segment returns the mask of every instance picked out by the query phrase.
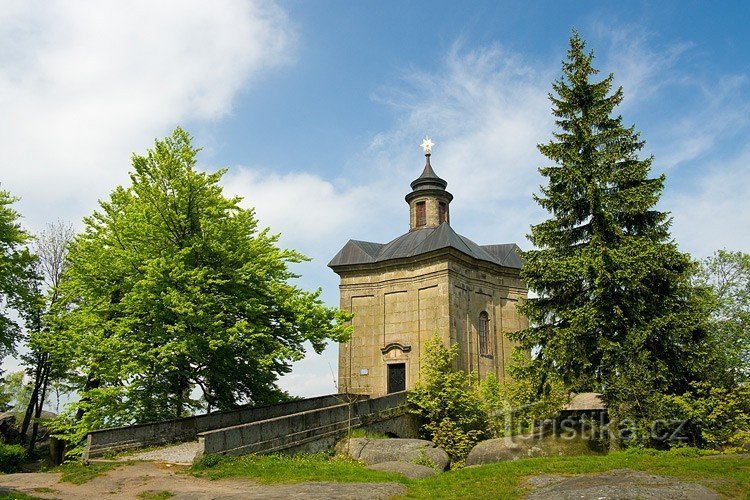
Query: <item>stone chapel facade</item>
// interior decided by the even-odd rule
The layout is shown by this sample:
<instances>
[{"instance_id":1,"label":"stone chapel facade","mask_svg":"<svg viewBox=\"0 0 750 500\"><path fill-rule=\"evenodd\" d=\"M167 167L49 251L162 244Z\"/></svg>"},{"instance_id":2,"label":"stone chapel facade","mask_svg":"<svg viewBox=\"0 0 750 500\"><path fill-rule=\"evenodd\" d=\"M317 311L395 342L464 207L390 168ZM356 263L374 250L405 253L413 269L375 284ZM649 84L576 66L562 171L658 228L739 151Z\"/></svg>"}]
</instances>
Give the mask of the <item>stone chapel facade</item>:
<instances>
[{"instance_id":1,"label":"stone chapel facade","mask_svg":"<svg viewBox=\"0 0 750 500\"><path fill-rule=\"evenodd\" d=\"M527 289L519 276L522 263L516 244L479 245L455 232L450 225L450 203L454 197L446 190L447 182L436 175L430 164L430 143L426 148L426 164L421 175L411 183L412 190L406 197L410 212L410 231L386 244L349 240L328 265L340 276L340 308L354 314L352 336L348 342L340 344L338 378L340 392L368 394L374 396L411 389L419 379L423 345L437 332L446 345L460 345L457 368L477 372L481 380L493 372L501 380L508 376L506 372L513 344L507 337L507 333L526 327L526 320L516 310L519 299L527 297Z\"/></svg>"}]
</instances>

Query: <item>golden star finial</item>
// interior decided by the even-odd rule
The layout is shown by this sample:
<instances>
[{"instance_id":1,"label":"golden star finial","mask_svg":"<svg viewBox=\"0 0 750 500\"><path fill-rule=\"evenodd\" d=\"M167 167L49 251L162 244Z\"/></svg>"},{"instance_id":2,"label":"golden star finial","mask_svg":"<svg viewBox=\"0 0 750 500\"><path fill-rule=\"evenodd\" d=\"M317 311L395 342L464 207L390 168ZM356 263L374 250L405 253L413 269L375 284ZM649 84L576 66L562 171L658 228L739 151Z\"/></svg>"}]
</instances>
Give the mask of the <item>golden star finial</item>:
<instances>
[{"instance_id":1,"label":"golden star finial","mask_svg":"<svg viewBox=\"0 0 750 500\"><path fill-rule=\"evenodd\" d=\"M426 155L427 154L431 154L431 150L434 145L435 147L435 145L429 137L425 137L421 145Z\"/></svg>"}]
</instances>

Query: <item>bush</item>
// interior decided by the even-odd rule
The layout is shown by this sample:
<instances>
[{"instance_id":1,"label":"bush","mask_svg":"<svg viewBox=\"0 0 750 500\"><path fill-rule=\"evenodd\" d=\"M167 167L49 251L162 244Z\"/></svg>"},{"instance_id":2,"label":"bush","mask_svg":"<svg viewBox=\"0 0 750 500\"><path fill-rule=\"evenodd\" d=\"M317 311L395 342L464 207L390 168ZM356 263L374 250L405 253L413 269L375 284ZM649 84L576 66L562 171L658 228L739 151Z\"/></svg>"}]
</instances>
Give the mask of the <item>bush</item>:
<instances>
[{"instance_id":1,"label":"bush","mask_svg":"<svg viewBox=\"0 0 750 500\"><path fill-rule=\"evenodd\" d=\"M446 451L451 459L451 468L461 467L472 447L480 440L488 435L486 416L477 387L476 376L454 368L454 360L458 353L458 344L446 349L437 333L425 346L425 357L420 380L408 396L412 412L420 416L424 423L422 427L423 437L431 440Z\"/></svg>"},{"instance_id":2,"label":"bush","mask_svg":"<svg viewBox=\"0 0 750 500\"><path fill-rule=\"evenodd\" d=\"M694 383L690 392L677 396L665 396L665 401L675 417L687 421L687 440L704 447L726 451L730 451L741 448L745 443L750 442L750 384L743 384L730 389L713 386L707 383Z\"/></svg>"},{"instance_id":3,"label":"bush","mask_svg":"<svg viewBox=\"0 0 750 500\"><path fill-rule=\"evenodd\" d=\"M20 471L21 467L26 459L26 451L19 445L9 445L0 443L0 472L9 473Z\"/></svg>"},{"instance_id":4,"label":"bush","mask_svg":"<svg viewBox=\"0 0 750 500\"><path fill-rule=\"evenodd\" d=\"M511 436L532 430L535 423L554 418L568 401L569 397L564 388L562 383L552 377L548 377L542 391L537 390L532 382L526 379L499 382L495 374L489 374L481 384L480 392L483 406L487 414L491 433L496 437Z\"/></svg>"}]
</instances>

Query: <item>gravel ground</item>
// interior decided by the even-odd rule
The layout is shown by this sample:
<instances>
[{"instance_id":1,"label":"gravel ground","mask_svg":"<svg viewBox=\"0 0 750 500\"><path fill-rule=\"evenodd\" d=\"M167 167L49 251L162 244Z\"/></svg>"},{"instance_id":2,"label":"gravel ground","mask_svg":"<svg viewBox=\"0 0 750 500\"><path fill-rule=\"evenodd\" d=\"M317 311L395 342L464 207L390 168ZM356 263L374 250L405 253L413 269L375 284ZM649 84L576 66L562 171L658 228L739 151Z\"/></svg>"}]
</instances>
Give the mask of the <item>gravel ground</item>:
<instances>
[{"instance_id":1,"label":"gravel ground","mask_svg":"<svg viewBox=\"0 0 750 500\"><path fill-rule=\"evenodd\" d=\"M174 464L188 465L192 464L194 458L199 449L199 445L197 441L195 442L188 442L156 449L149 451L126 455L118 459L123 461L132 460L141 460L163 462Z\"/></svg>"}]
</instances>

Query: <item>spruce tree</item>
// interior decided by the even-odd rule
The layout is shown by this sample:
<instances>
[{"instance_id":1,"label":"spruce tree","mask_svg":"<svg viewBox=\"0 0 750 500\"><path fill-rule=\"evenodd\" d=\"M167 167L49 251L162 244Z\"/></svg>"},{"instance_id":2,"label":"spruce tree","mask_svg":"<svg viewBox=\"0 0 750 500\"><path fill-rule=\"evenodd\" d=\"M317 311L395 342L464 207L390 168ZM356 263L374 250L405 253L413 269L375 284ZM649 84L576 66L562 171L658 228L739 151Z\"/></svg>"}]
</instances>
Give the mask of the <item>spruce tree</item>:
<instances>
[{"instance_id":1,"label":"spruce tree","mask_svg":"<svg viewBox=\"0 0 750 500\"><path fill-rule=\"evenodd\" d=\"M670 215L655 209L664 185L665 176L650 177L652 157L638 158L644 144L634 126L625 127L615 109L623 100L622 87L612 91L613 74L595 82L596 69L592 66L593 52L586 51L585 43L574 30L561 78L553 84L554 93L550 95L558 128L551 141L537 147L554 164L539 169L548 182L535 199L552 217L531 228L530 240L536 248L524 253L523 279L538 296L527 301L523 307L531 326L515 335L523 347L534 352L517 373L538 381L541 389L550 372L560 376L571 391L602 391L613 415L639 419L652 418L656 394L683 390L693 378L694 348L701 335L700 312L689 281L694 266L689 257L679 252L669 235Z\"/></svg>"}]
</instances>

